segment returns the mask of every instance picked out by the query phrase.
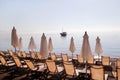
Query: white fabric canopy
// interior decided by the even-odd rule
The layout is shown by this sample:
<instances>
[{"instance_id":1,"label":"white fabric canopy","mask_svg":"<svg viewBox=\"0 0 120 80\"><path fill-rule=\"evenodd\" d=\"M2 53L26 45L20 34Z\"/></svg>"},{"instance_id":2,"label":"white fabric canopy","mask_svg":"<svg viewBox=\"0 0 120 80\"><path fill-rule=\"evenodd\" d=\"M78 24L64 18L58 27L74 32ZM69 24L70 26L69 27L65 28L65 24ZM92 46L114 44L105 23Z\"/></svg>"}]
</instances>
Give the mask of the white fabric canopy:
<instances>
[{"instance_id":1,"label":"white fabric canopy","mask_svg":"<svg viewBox=\"0 0 120 80\"><path fill-rule=\"evenodd\" d=\"M76 49L75 46L73 37L71 37L70 45L69 50L73 53L74 53Z\"/></svg>"},{"instance_id":2,"label":"white fabric canopy","mask_svg":"<svg viewBox=\"0 0 120 80\"><path fill-rule=\"evenodd\" d=\"M28 49L32 51L35 49L36 49L36 45L34 41L34 38L32 37L31 36L29 44Z\"/></svg>"},{"instance_id":3,"label":"white fabric canopy","mask_svg":"<svg viewBox=\"0 0 120 80\"><path fill-rule=\"evenodd\" d=\"M44 58L48 57L48 51L47 40L45 35L44 32L41 38L40 53L42 56Z\"/></svg>"},{"instance_id":4,"label":"white fabric canopy","mask_svg":"<svg viewBox=\"0 0 120 80\"><path fill-rule=\"evenodd\" d=\"M69 50L72 52L72 57L73 59L73 54L75 51L76 50L73 37L71 37Z\"/></svg>"},{"instance_id":5,"label":"white fabric canopy","mask_svg":"<svg viewBox=\"0 0 120 80\"><path fill-rule=\"evenodd\" d=\"M87 33L86 31L83 37L83 41L81 51L81 55L83 58L83 59L87 61L89 58L90 56L91 58L92 54L89 42L89 38Z\"/></svg>"},{"instance_id":6,"label":"white fabric canopy","mask_svg":"<svg viewBox=\"0 0 120 80\"><path fill-rule=\"evenodd\" d=\"M18 42L18 46L19 50L23 48L22 42L22 38L20 37Z\"/></svg>"},{"instance_id":7,"label":"white fabric canopy","mask_svg":"<svg viewBox=\"0 0 120 80\"><path fill-rule=\"evenodd\" d=\"M17 33L15 27L13 27L11 34L11 44L15 49L15 54L16 52L16 48L18 48L18 38Z\"/></svg>"},{"instance_id":8,"label":"white fabric canopy","mask_svg":"<svg viewBox=\"0 0 120 80\"><path fill-rule=\"evenodd\" d=\"M51 53L53 50L53 46L51 36L49 39L48 45L48 49Z\"/></svg>"},{"instance_id":9,"label":"white fabric canopy","mask_svg":"<svg viewBox=\"0 0 120 80\"><path fill-rule=\"evenodd\" d=\"M95 52L99 55L103 52L100 41L99 37L97 37L96 41Z\"/></svg>"}]
</instances>

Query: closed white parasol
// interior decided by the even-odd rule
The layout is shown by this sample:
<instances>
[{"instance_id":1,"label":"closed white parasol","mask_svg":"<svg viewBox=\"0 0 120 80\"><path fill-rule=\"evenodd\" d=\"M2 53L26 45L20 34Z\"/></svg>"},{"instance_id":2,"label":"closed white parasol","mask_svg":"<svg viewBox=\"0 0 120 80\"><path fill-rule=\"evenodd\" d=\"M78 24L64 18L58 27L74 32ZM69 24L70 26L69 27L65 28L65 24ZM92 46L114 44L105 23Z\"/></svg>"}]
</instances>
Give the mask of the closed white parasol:
<instances>
[{"instance_id":1,"label":"closed white parasol","mask_svg":"<svg viewBox=\"0 0 120 80\"><path fill-rule=\"evenodd\" d=\"M49 52L50 54L53 50L53 46L51 37L49 38L48 47Z\"/></svg>"},{"instance_id":2,"label":"closed white parasol","mask_svg":"<svg viewBox=\"0 0 120 80\"><path fill-rule=\"evenodd\" d=\"M44 32L41 38L40 53L41 54L43 58L47 58L48 56L48 51L47 40L45 35Z\"/></svg>"},{"instance_id":3,"label":"closed white parasol","mask_svg":"<svg viewBox=\"0 0 120 80\"><path fill-rule=\"evenodd\" d=\"M16 52L16 48L18 48L18 38L17 33L15 27L13 27L11 34L11 44L15 49L15 54Z\"/></svg>"},{"instance_id":4,"label":"closed white parasol","mask_svg":"<svg viewBox=\"0 0 120 80\"><path fill-rule=\"evenodd\" d=\"M73 54L75 51L76 50L73 37L71 37L70 45L69 49L72 53L72 57L73 59Z\"/></svg>"},{"instance_id":5,"label":"closed white parasol","mask_svg":"<svg viewBox=\"0 0 120 80\"><path fill-rule=\"evenodd\" d=\"M86 31L83 37L83 41L81 51L81 55L86 62L86 74L87 72L87 61L92 55L92 54L89 42L89 38L87 33Z\"/></svg>"},{"instance_id":6,"label":"closed white parasol","mask_svg":"<svg viewBox=\"0 0 120 80\"><path fill-rule=\"evenodd\" d=\"M36 50L36 45L33 37L31 37L30 40L28 48L29 50L34 51L35 48Z\"/></svg>"},{"instance_id":7,"label":"closed white parasol","mask_svg":"<svg viewBox=\"0 0 120 80\"><path fill-rule=\"evenodd\" d=\"M100 55L103 51L101 45L99 36L98 38L97 36L95 48L95 53L99 54L98 55L98 61L100 56Z\"/></svg>"},{"instance_id":8,"label":"closed white parasol","mask_svg":"<svg viewBox=\"0 0 120 80\"><path fill-rule=\"evenodd\" d=\"M22 42L22 38L20 37L18 42L18 46L19 50L23 48Z\"/></svg>"}]
</instances>

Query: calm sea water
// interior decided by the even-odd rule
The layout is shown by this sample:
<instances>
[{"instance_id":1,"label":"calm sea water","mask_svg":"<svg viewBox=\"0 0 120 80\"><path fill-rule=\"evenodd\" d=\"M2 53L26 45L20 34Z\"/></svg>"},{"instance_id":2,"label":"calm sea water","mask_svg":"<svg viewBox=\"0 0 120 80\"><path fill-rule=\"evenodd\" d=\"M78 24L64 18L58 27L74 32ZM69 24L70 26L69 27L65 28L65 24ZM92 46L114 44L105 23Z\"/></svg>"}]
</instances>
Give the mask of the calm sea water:
<instances>
[{"instance_id":1,"label":"calm sea water","mask_svg":"<svg viewBox=\"0 0 120 80\"><path fill-rule=\"evenodd\" d=\"M88 32L90 45L91 47L91 49L94 55L98 55L94 52L96 41L97 36L99 36L101 40L102 50L103 48L103 53L100 55L105 55L113 57L120 57L120 32ZM52 41L54 49L53 52L56 52L54 53L59 54L63 52L68 54L71 55L71 52L69 50L70 40L72 36L73 36L75 44L76 50L74 53L75 54L79 54L81 49L83 38L84 32L78 32L80 33L75 32L77 33L67 33L69 34L65 37L61 37L59 33L53 34L45 34L48 41L49 37L53 38L52 39ZM36 44L37 46L36 52L37 51L41 50L40 49L40 43L42 34L18 34L19 37L22 37L23 46L23 50L27 52L30 50L28 50L28 46L30 39L30 37L33 36ZM11 39L10 35L12 34L8 33L4 34L5 33L0 33L1 38L0 39L0 50L6 50L10 49L14 50L14 49L11 45Z\"/></svg>"}]
</instances>

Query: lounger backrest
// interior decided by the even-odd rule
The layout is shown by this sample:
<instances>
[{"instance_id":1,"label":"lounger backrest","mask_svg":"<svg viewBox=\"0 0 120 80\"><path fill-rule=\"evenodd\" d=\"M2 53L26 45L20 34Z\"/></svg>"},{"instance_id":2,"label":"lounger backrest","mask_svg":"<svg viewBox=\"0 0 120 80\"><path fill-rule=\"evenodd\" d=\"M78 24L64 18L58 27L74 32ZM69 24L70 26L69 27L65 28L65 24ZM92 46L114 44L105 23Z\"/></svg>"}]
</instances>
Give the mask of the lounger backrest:
<instances>
[{"instance_id":1,"label":"lounger backrest","mask_svg":"<svg viewBox=\"0 0 120 80\"><path fill-rule=\"evenodd\" d=\"M42 59L42 57L40 53L38 53L36 54L38 59Z\"/></svg>"},{"instance_id":2,"label":"lounger backrest","mask_svg":"<svg viewBox=\"0 0 120 80\"><path fill-rule=\"evenodd\" d=\"M64 68L67 75L73 76L76 75L75 69L73 63L71 62L65 61L67 62L62 63L64 64Z\"/></svg>"},{"instance_id":3,"label":"lounger backrest","mask_svg":"<svg viewBox=\"0 0 120 80\"><path fill-rule=\"evenodd\" d=\"M56 56L55 53L51 53L50 56L51 54L51 58L54 62L56 60Z\"/></svg>"},{"instance_id":4,"label":"lounger backrest","mask_svg":"<svg viewBox=\"0 0 120 80\"><path fill-rule=\"evenodd\" d=\"M77 59L79 63L84 63L84 61L82 57L83 56L77 55Z\"/></svg>"},{"instance_id":5,"label":"lounger backrest","mask_svg":"<svg viewBox=\"0 0 120 80\"><path fill-rule=\"evenodd\" d=\"M25 60L25 62L29 68L31 70L35 69L35 67L33 63L29 60Z\"/></svg>"},{"instance_id":6,"label":"lounger backrest","mask_svg":"<svg viewBox=\"0 0 120 80\"><path fill-rule=\"evenodd\" d=\"M7 66L8 66L6 61L4 57L2 56L0 56L0 60L2 64L2 65Z\"/></svg>"},{"instance_id":7,"label":"lounger backrest","mask_svg":"<svg viewBox=\"0 0 120 80\"><path fill-rule=\"evenodd\" d=\"M15 56L12 50L8 50L8 52L10 55L11 56Z\"/></svg>"},{"instance_id":8,"label":"lounger backrest","mask_svg":"<svg viewBox=\"0 0 120 80\"><path fill-rule=\"evenodd\" d=\"M64 61L68 61L68 55L66 54L61 54L63 62Z\"/></svg>"},{"instance_id":9,"label":"lounger backrest","mask_svg":"<svg viewBox=\"0 0 120 80\"><path fill-rule=\"evenodd\" d=\"M30 52L30 54L31 58L35 59L36 57L36 53L34 52Z\"/></svg>"},{"instance_id":10,"label":"lounger backrest","mask_svg":"<svg viewBox=\"0 0 120 80\"><path fill-rule=\"evenodd\" d=\"M110 57L108 56L102 56L102 65L107 66L111 65L110 64Z\"/></svg>"},{"instance_id":11,"label":"lounger backrest","mask_svg":"<svg viewBox=\"0 0 120 80\"><path fill-rule=\"evenodd\" d=\"M4 56L4 53L1 51L0 50L0 55Z\"/></svg>"},{"instance_id":12,"label":"lounger backrest","mask_svg":"<svg viewBox=\"0 0 120 80\"><path fill-rule=\"evenodd\" d=\"M18 57L22 57L22 55L20 51L18 51L17 54Z\"/></svg>"},{"instance_id":13,"label":"lounger backrest","mask_svg":"<svg viewBox=\"0 0 120 80\"><path fill-rule=\"evenodd\" d=\"M27 55L25 51L22 51L22 55L25 59L27 56Z\"/></svg>"},{"instance_id":14,"label":"lounger backrest","mask_svg":"<svg viewBox=\"0 0 120 80\"><path fill-rule=\"evenodd\" d=\"M90 64L94 64L94 56L92 56L86 61Z\"/></svg>"},{"instance_id":15,"label":"lounger backrest","mask_svg":"<svg viewBox=\"0 0 120 80\"><path fill-rule=\"evenodd\" d=\"M118 59L116 65L117 68L120 68L120 59Z\"/></svg>"},{"instance_id":16,"label":"lounger backrest","mask_svg":"<svg viewBox=\"0 0 120 80\"><path fill-rule=\"evenodd\" d=\"M22 65L18 57L14 57L15 65L16 63L17 67L20 67L21 69Z\"/></svg>"},{"instance_id":17,"label":"lounger backrest","mask_svg":"<svg viewBox=\"0 0 120 80\"><path fill-rule=\"evenodd\" d=\"M120 68L117 68L117 77L118 79L116 80L120 80Z\"/></svg>"},{"instance_id":18,"label":"lounger backrest","mask_svg":"<svg viewBox=\"0 0 120 80\"><path fill-rule=\"evenodd\" d=\"M46 60L46 64L49 71L53 73L57 72L57 67L54 61L52 60Z\"/></svg>"},{"instance_id":19,"label":"lounger backrest","mask_svg":"<svg viewBox=\"0 0 120 80\"><path fill-rule=\"evenodd\" d=\"M99 66L93 65L95 66L91 66L90 69L91 76L92 80L104 80L104 71L103 66Z\"/></svg>"}]
</instances>

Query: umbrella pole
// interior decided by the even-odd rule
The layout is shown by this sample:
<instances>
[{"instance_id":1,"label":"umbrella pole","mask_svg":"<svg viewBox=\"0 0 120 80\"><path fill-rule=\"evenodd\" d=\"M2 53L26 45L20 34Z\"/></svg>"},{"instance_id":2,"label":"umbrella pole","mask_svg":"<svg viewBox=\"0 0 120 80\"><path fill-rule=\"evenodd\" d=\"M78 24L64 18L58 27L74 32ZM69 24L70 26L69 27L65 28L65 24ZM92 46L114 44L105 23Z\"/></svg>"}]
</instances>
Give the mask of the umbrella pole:
<instances>
[{"instance_id":1,"label":"umbrella pole","mask_svg":"<svg viewBox=\"0 0 120 80\"><path fill-rule=\"evenodd\" d=\"M73 52L72 54L72 60L73 58Z\"/></svg>"},{"instance_id":2,"label":"umbrella pole","mask_svg":"<svg viewBox=\"0 0 120 80\"><path fill-rule=\"evenodd\" d=\"M16 46L15 48L15 55L16 53Z\"/></svg>"},{"instance_id":3,"label":"umbrella pole","mask_svg":"<svg viewBox=\"0 0 120 80\"><path fill-rule=\"evenodd\" d=\"M100 56L98 52L98 61L100 61Z\"/></svg>"},{"instance_id":4,"label":"umbrella pole","mask_svg":"<svg viewBox=\"0 0 120 80\"><path fill-rule=\"evenodd\" d=\"M86 75L87 73L87 60L85 65L86 71Z\"/></svg>"},{"instance_id":5,"label":"umbrella pole","mask_svg":"<svg viewBox=\"0 0 120 80\"><path fill-rule=\"evenodd\" d=\"M50 58L51 54L51 50L48 55L48 58Z\"/></svg>"},{"instance_id":6,"label":"umbrella pole","mask_svg":"<svg viewBox=\"0 0 120 80\"><path fill-rule=\"evenodd\" d=\"M87 75L87 61L86 59L85 68L85 78L89 77Z\"/></svg>"}]
</instances>

